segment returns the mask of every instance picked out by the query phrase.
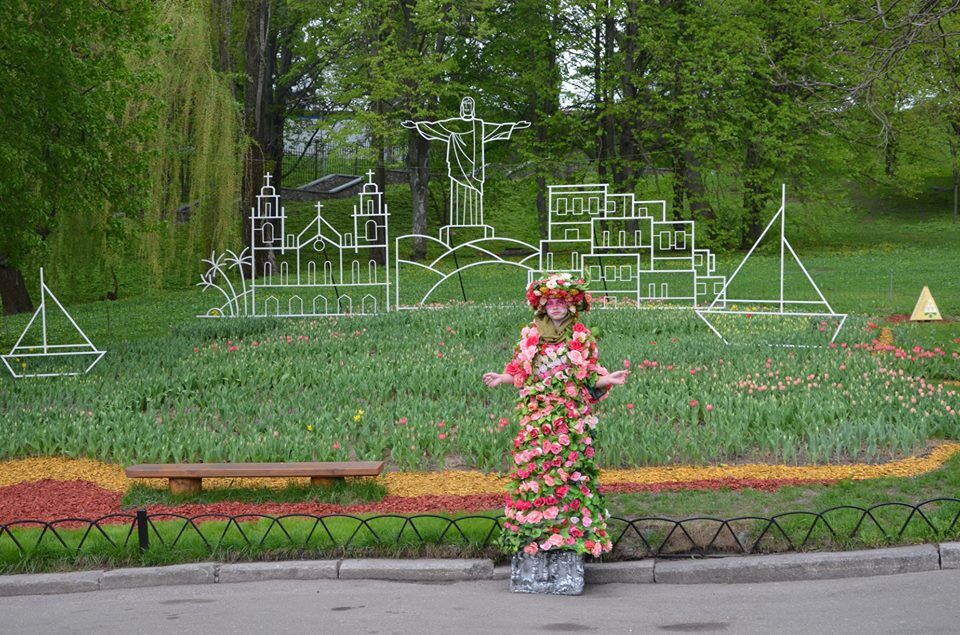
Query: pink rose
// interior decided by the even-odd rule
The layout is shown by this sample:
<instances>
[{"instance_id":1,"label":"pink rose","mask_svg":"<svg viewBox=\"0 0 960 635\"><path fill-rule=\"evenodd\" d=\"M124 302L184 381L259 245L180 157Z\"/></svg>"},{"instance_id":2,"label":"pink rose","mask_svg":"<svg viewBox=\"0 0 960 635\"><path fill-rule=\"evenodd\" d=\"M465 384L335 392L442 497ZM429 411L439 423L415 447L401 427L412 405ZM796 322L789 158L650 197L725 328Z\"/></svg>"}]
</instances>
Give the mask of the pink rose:
<instances>
[{"instance_id":1,"label":"pink rose","mask_svg":"<svg viewBox=\"0 0 960 635\"><path fill-rule=\"evenodd\" d=\"M545 519L552 520L558 516L559 510L556 506L547 508L543 513L543 516Z\"/></svg>"},{"instance_id":2,"label":"pink rose","mask_svg":"<svg viewBox=\"0 0 960 635\"><path fill-rule=\"evenodd\" d=\"M561 446L569 446L571 441L569 436L565 434L561 434L558 438L558 441Z\"/></svg>"},{"instance_id":3,"label":"pink rose","mask_svg":"<svg viewBox=\"0 0 960 635\"><path fill-rule=\"evenodd\" d=\"M573 332L586 332L587 330L585 326L582 323L578 322L574 324L572 328Z\"/></svg>"},{"instance_id":4,"label":"pink rose","mask_svg":"<svg viewBox=\"0 0 960 635\"><path fill-rule=\"evenodd\" d=\"M525 553L532 555L536 554L539 550L539 546L536 542L532 542L525 547L524 550Z\"/></svg>"}]
</instances>

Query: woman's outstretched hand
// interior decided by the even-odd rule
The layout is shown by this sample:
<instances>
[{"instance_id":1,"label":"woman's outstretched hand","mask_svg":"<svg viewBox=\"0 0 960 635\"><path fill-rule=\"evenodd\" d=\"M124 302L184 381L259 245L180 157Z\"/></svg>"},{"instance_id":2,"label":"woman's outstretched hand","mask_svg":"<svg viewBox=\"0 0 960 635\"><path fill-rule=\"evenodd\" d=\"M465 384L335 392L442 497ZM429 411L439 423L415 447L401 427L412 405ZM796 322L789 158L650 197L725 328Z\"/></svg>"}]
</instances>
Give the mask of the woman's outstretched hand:
<instances>
[{"instance_id":1,"label":"woman's outstretched hand","mask_svg":"<svg viewBox=\"0 0 960 635\"><path fill-rule=\"evenodd\" d=\"M600 377L596 381L595 388L603 388L615 385L623 385L630 374L630 370L619 370Z\"/></svg>"},{"instance_id":2,"label":"woman's outstretched hand","mask_svg":"<svg viewBox=\"0 0 960 635\"><path fill-rule=\"evenodd\" d=\"M485 385L491 388L504 384L513 384L513 376L509 374L505 373L488 372L483 375L483 381Z\"/></svg>"}]
</instances>

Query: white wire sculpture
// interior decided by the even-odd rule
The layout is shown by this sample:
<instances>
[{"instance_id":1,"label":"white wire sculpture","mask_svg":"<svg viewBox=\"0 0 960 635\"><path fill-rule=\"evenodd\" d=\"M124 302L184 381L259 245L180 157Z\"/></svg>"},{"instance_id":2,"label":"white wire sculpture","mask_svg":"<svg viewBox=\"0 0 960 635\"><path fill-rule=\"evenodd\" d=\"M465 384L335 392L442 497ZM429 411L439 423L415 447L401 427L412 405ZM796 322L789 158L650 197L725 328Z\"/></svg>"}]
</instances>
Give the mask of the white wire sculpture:
<instances>
[{"instance_id":1,"label":"white wire sculpture","mask_svg":"<svg viewBox=\"0 0 960 635\"><path fill-rule=\"evenodd\" d=\"M40 303L9 354L0 356L8 369L15 378L36 377L72 376L88 373L107 351L98 350L89 339L45 283L43 269L40 268ZM48 331L48 300L67 319L69 324L82 339L84 343L51 343L51 337ZM40 335L40 344L25 344L24 341L34 328L39 323ZM82 370L62 370L75 360L82 364Z\"/></svg>"},{"instance_id":2,"label":"white wire sculpture","mask_svg":"<svg viewBox=\"0 0 960 635\"><path fill-rule=\"evenodd\" d=\"M697 306L719 299L726 279L715 274L715 257L710 249L696 249L695 221L669 220L666 215L666 201L637 201L632 193L610 193L607 184L557 185L548 187L548 237L540 243L539 269L529 272L529 282L546 272L567 272L590 280L593 295L601 307L621 305Z\"/></svg>"},{"instance_id":3,"label":"white wire sculpture","mask_svg":"<svg viewBox=\"0 0 960 635\"><path fill-rule=\"evenodd\" d=\"M526 121L498 123L491 123L475 117L475 101L469 96L462 99L460 107L460 116L436 121L405 121L401 123L405 128L414 129L427 140L445 142L450 191L448 224L440 230L440 241L451 245L452 232L458 229L478 229L483 232L483 238L494 237L494 228L484 223L483 212L483 190L485 179L485 147L488 142L510 139L514 130L530 127L530 123Z\"/></svg>"},{"instance_id":4,"label":"white wire sculpture","mask_svg":"<svg viewBox=\"0 0 960 635\"><path fill-rule=\"evenodd\" d=\"M436 121L403 121L402 126L415 130L426 139L445 142L449 184L448 223L439 229L439 238L421 234L406 234L396 238L395 261L394 307L398 310L423 308L440 285L468 269L489 265L509 265L529 271L533 268L529 263L538 257L538 247L517 239L497 237L493 227L485 223L483 213L483 188L485 180L485 147L488 142L510 139L514 130L530 127L529 121L492 123L476 118L474 99L465 96L461 101L460 116ZM420 273L429 273L433 283L427 282L424 293L414 303L401 302L401 272L405 265ZM400 254L411 250L405 244L418 240L439 248L442 253L427 263L400 258ZM467 256L468 263L460 267L459 256ZM452 269L447 264L451 259L453 263Z\"/></svg>"},{"instance_id":5,"label":"white wire sculpture","mask_svg":"<svg viewBox=\"0 0 960 635\"><path fill-rule=\"evenodd\" d=\"M643 302L703 304L717 297L725 278L714 275L716 257L707 249L695 249L695 222L667 220L665 201L636 201L632 194L610 194L606 184L549 186L548 238L536 246L517 240L496 236L494 228L483 222L484 147L487 142L509 138L514 130L529 127L529 122L489 124L475 117L473 100L468 97L461 102L461 117L429 122L402 122L405 127L417 130L425 138L445 142L450 188L449 223L440 229L439 238L418 234L403 235L396 239L394 306L398 309L422 308L441 285L470 268L489 265L509 265L526 270L528 282L546 272L565 271L589 278L601 306L613 306L626 300L638 306ZM413 303L402 303L401 288L405 268L432 275L432 281ZM400 258L410 250L405 243L416 239L441 249L440 255L425 263ZM569 257L569 268L559 261ZM468 264L459 265L462 256ZM466 235L468 239L453 240Z\"/></svg>"},{"instance_id":6,"label":"white wire sculpture","mask_svg":"<svg viewBox=\"0 0 960 635\"><path fill-rule=\"evenodd\" d=\"M833 332L829 342L834 342L848 315L835 312L785 236L786 190L784 183L781 189L781 206L722 288L720 294L705 308L697 309L696 313L723 342L730 345L730 339L720 331L730 328L731 339L746 319L752 319L754 324L766 317L795 318L812 325L815 331L826 333ZM779 221L779 295L775 298L731 298L728 294L729 288L769 232ZM788 299L785 293L785 264L791 260L797 264L805 279L816 294L816 299ZM770 344L785 346L806 346L810 344L798 344L782 341L775 341ZM756 335L751 328L740 332L752 338Z\"/></svg>"},{"instance_id":7,"label":"white wire sculpture","mask_svg":"<svg viewBox=\"0 0 960 635\"><path fill-rule=\"evenodd\" d=\"M316 216L298 233L288 233L286 213L268 173L251 213L251 248L246 248L238 255L231 251L205 260L209 267L198 286L219 291L225 298L224 304L212 308L200 317L309 317L354 314L373 314L390 309L390 267L388 209L370 171L353 211L353 232L340 233L322 215L322 204L316 203ZM262 275L247 280L244 270L262 271ZM382 250L383 264L378 264L374 250ZM232 280L239 277L239 288Z\"/></svg>"}]
</instances>

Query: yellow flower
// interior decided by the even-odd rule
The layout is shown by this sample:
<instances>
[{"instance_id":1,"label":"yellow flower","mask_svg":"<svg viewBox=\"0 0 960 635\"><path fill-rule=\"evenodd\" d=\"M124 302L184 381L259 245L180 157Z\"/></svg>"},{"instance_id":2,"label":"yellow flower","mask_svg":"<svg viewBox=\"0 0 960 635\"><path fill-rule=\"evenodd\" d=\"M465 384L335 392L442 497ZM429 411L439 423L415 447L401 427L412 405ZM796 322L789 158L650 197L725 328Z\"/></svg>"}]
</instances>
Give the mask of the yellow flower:
<instances>
[{"instance_id":1,"label":"yellow flower","mask_svg":"<svg viewBox=\"0 0 960 635\"><path fill-rule=\"evenodd\" d=\"M308 424L306 427L306 428L308 432L312 432L314 430L314 426Z\"/></svg>"}]
</instances>

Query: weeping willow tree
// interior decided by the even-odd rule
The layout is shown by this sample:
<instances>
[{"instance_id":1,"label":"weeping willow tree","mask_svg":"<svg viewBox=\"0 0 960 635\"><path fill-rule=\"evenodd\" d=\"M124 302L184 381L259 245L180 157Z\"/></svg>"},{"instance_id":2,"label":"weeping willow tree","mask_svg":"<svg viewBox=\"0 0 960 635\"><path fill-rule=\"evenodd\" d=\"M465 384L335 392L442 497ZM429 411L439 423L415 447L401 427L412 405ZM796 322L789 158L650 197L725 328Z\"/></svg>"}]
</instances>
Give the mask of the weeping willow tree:
<instances>
[{"instance_id":1,"label":"weeping willow tree","mask_svg":"<svg viewBox=\"0 0 960 635\"><path fill-rule=\"evenodd\" d=\"M185 285L194 282L204 256L239 242L240 225L237 214L242 172L242 150L244 141L239 107L230 90L230 78L214 69L210 4L204 0L169 0L158 6L162 22L171 34L158 50L154 62L160 78L151 88L162 109L157 137L158 148L150 167L150 196L143 215L139 251L151 287Z\"/></svg>"},{"instance_id":2,"label":"weeping willow tree","mask_svg":"<svg viewBox=\"0 0 960 635\"><path fill-rule=\"evenodd\" d=\"M124 135L125 143L114 143L110 161L103 161L97 173L90 174L100 204L72 205L70 195L64 198L46 241L36 250L30 270L43 263L50 269L50 279L69 300L86 300L136 294L149 289L191 286L201 268L201 259L214 251L239 244L240 225L238 214L244 140L240 107L231 92L231 77L215 69L211 8L205 0L167 0L150 4L150 34L123 48L130 78L120 98L127 100L103 129L102 134Z\"/></svg>"}]
</instances>

